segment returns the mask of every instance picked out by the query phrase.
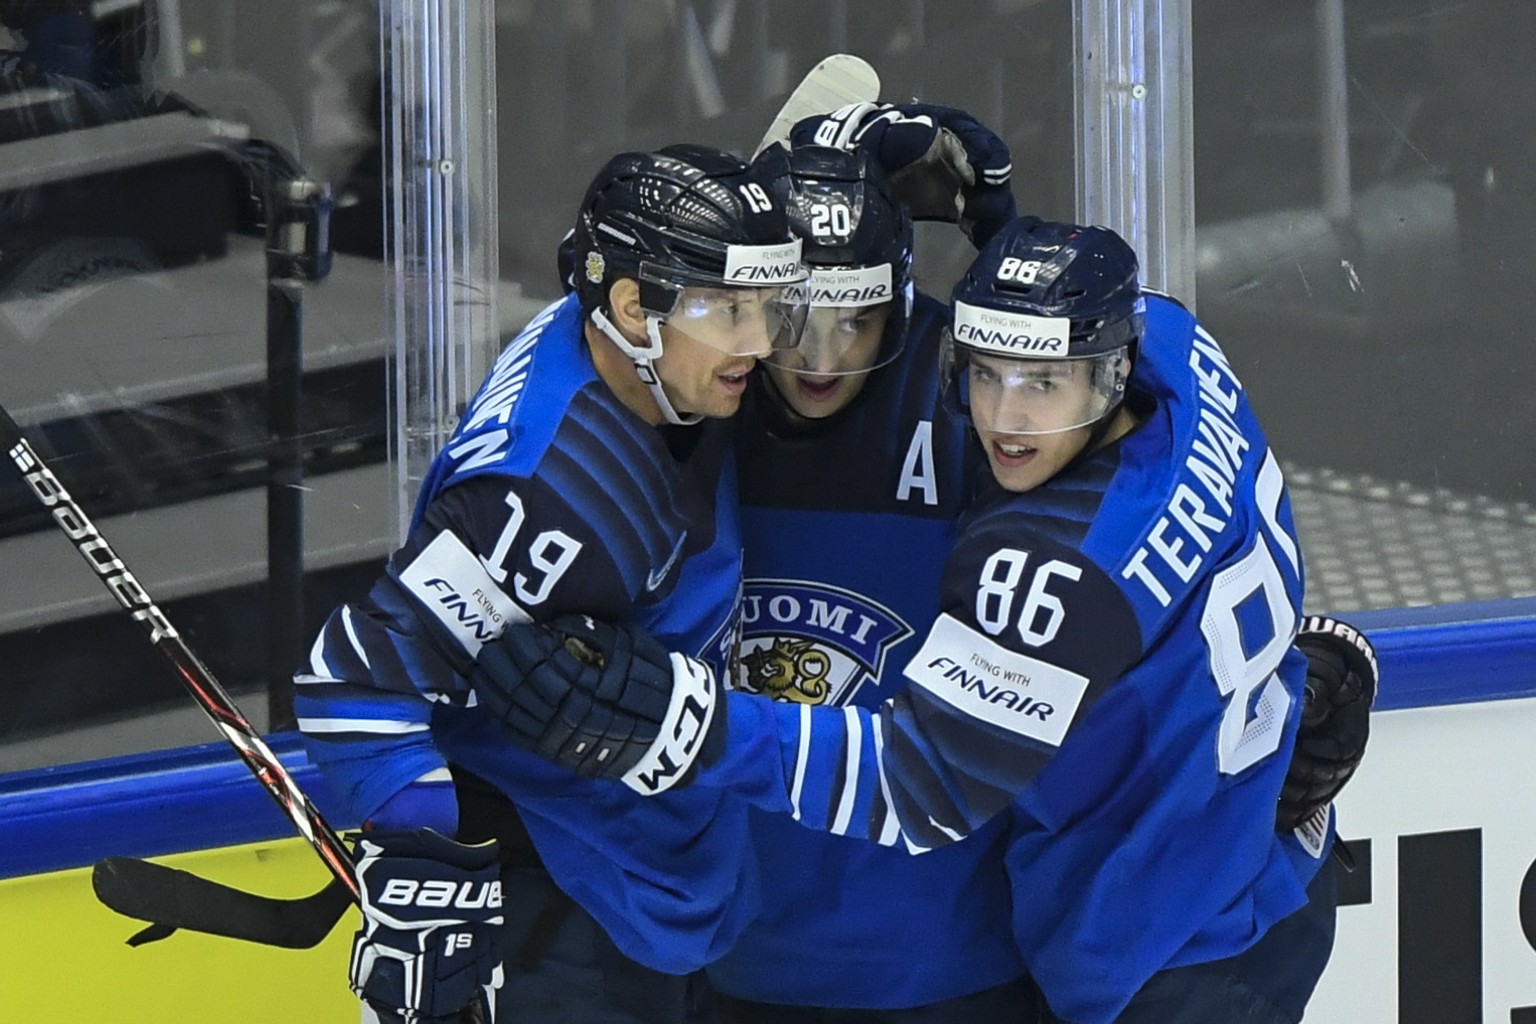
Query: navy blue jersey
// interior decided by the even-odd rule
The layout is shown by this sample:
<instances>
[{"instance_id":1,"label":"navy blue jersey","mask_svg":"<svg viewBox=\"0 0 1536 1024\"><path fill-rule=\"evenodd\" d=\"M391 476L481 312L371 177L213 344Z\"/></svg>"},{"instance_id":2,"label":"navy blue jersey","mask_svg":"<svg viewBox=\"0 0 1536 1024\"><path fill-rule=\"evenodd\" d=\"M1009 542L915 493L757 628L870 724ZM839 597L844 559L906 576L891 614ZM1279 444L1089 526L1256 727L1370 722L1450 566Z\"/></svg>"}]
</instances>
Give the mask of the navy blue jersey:
<instances>
[{"instance_id":1,"label":"navy blue jersey","mask_svg":"<svg viewBox=\"0 0 1536 1024\"><path fill-rule=\"evenodd\" d=\"M901 360L874 373L849 408L821 422L788 426L760 376L736 426L746 564L741 668L734 684L741 689L812 706L874 708L907 684L900 673L938 613L940 575L980 455L963 420L940 402L938 347L948 308L920 295ZM713 984L737 998L801 1005L894 1008L928 1004L1003 983L1024 972L1009 935L1008 882L1003 866L1002 821L967 842L919 859L889 848L805 829L785 815L753 809L752 828L762 882L762 913L743 933L734 949L708 969Z\"/></svg>"},{"instance_id":2,"label":"navy blue jersey","mask_svg":"<svg viewBox=\"0 0 1536 1024\"><path fill-rule=\"evenodd\" d=\"M1060 1016L1085 1024L1110 1021L1148 978L1162 968L1226 957L1249 947L1272 923L1302 906L1328 837L1274 832L1275 808L1299 714L1306 660L1291 646L1302 605L1302 564L1281 473L1235 376L1216 344L1176 302L1151 296L1132 400L1142 419L1137 429L1024 495L991 487L968 510L943 578L940 615L905 671L913 684L870 714L791 708L730 694L730 749L702 778L731 786L820 830L836 827L918 851L962 839L1005 808L1010 809L1007 866L1012 880L1014 934L1024 961Z\"/></svg>"},{"instance_id":3,"label":"navy blue jersey","mask_svg":"<svg viewBox=\"0 0 1536 1024\"><path fill-rule=\"evenodd\" d=\"M356 816L365 818L416 780L439 778L447 765L468 769L512 799L553 880L598 920L627 954L657 970L693 970L725 948L752 909L755 888L743 840L747 812L738 800L697 788L646 800L620 783L584 779L506 744L497 722L479 711L463 678L476 652L509 624L577 611L640 624L726 673L739 617L741 554L728 426L721 422L658 430L627 409L597 376L584 341L579 306L571 297L546 309L507 346L426 477L408 540L364 601L342 606L330 617L297 684L296 707L310 752Z\"/></svg>"}]
</instances>

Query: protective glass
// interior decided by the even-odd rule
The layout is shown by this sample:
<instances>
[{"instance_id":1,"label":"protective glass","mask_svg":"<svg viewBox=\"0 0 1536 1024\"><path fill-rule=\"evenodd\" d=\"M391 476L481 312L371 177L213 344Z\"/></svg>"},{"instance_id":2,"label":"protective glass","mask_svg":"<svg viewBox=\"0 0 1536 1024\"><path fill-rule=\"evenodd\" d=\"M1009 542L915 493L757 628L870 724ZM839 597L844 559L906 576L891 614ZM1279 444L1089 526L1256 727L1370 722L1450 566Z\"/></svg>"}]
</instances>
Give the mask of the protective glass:
<instances>
[{"instance_id":1,"label":"protective glass","mask_svg":"<svg viewBox=\"0 0 1536 1024\"><path fill-rule=\"evenodd\" d=\"M892 361L901 351L905 333L887 340L885 328L895 299L889 263L854 269L812 269L809 282L809 314L799 346L774 352L768 359L773 366L791 373L813 377L833 377L867 373Z\"/></svg>"},{"instance_id":2,"label":"protective glass","mask_svg":"<svg viewBox=\"0 0 1536 1024\"><path fill-rule=\"evenodd\" d=\"M962 346L956 351L957 369L963 372L971 419L980 432L1030 435L1058 433L1090 425L1102 418L1125 393L1128 346L1094 356L1060 359L1017 359L967 350Z\"/></svg>"},{"instance_id":3,"label":"protective glass","mask_svg":"<svg viewBox=\"0 0 1536 1024\"><path fill-rule=\"evenodd\" d=\"M673 271L647 263L640 266L642 305L646 312L696 341L729 355L765 357L776 351L794 349L801 340L807 318L808 304L803 270L795 280L758 286L740 287L717 283L703 284L680 280Z\"/></svg>"}]
</instances>

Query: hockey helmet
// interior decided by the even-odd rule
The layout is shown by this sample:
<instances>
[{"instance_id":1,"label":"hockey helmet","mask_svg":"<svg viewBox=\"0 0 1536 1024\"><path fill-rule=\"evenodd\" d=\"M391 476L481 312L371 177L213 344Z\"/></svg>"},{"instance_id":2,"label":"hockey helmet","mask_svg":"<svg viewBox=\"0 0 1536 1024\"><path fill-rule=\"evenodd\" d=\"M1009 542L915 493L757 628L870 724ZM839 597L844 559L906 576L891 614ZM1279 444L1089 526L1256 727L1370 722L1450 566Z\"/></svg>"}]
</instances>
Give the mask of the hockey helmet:
<instances>
[{"instance_id":1,"label":"hockey helmet","mask_svg":"<svg viewBox=\"0 0 1536 1024\"><path fill-rule=\"evenodd\" d=\"M696 422L673 411L651 364L662 355L662 322L693 339L732 355L759 356L797 344L805 321L806 301L801 241L791 231L784 207L766 192L747 163L723 151L695 145L673 145L651 153L622 153L608 161L588 188L566 250L575 291L593 323L631 358L670 422ZM635 344L613 325L606 307L611 285L622 277L636 280L645 317L646 344Z\"/></svg>"},{"instance_id":2,"label":"hockey helmet","mask_svg":"<svg viewBox=\"0 0 1536 1024\"><path fill-rule=\"evenodd\" d=\"M1121 237L1109 229L1043 221L1023 216L1002 229L982 250L953 290L953 323L944 340L943 357L946 381L955 388L979 429L1004 433L1035 434L1055 433L1090 425L1109 415L1122 400L1144 326L1145 301L1140 291L1137 255Z\"/></svg>"},{"instance_id":3,"label":"hockey helmet","mask_svg":"<svg viewBox=\"0 0 1536 1024\"><path fill-rule=\"evenodd\" d=\"M904 344L913 301L913 228L907 209L892 195L881 168L864 153L816 145L788 148L778 143L757 156L753 167L772 195L786 207L793 230L804 241L804 256L809 274L809 317L800 346L773 353L768 359L773 365L797 374L831 377L869 372L896 359ZM888 309L883 331L872 337L859 329L874 309Z\"/></svg>"}]
</instances>

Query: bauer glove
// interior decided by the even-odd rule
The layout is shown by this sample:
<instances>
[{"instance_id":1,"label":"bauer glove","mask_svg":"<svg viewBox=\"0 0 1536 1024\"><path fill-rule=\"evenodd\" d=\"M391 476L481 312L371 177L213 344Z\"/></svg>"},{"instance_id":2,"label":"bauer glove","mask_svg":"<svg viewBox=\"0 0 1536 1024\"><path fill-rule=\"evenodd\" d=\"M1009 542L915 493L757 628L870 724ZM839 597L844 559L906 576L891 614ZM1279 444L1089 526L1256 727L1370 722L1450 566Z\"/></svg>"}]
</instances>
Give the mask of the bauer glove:
<instances>
[{"instance_id":1,"label":"bauer glove","mask_svg":"<svg viewBox=\"0 0 1536 1024\"><path fill-rule=\"evenodd\" d=\"M645 796L659 793L688 781L702 758L713 756L724 736L724 700L712 670L704 662L668 651L640 626L603 623L573 613L542 623L511 624L499 639L483 647L468 679L481 705L502 722L512 743L587 777L618 779Z\"/></svg>"},{"instance_id":2,"label":"bauer glove","mask_svg":"<svg viewBox=\"0 0 1536 1024\"><path fill-rule=\"evenodd\" d=\"M361 891L362 927L355 939L349 972L352 990L379 1013L381 1021L399 1021L405 1024L444 1024L468 1019L494 1023L495 993L503 981L499 935L504 920L496 843L464 846L430 829L363 833L356 841L357 876Z\"/></svg>"}]
</instances>

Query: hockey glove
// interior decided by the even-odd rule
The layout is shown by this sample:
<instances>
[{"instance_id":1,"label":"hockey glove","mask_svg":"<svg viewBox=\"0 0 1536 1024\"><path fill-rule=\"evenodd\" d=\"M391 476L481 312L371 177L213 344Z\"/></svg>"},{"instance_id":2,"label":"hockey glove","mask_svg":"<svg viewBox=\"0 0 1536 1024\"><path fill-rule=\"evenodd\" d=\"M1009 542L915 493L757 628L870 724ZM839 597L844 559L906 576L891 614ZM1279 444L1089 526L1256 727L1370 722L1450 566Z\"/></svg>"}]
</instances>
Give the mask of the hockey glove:
<instances>
[{"instance_id":1,"label":"hockey glove","mask_svg":"<svg viewBox=\"0 0 1536 1024\"><path fill-rule=\"evenodd\" d=\"M1301 724L1278 807L1277 824L1283 830L1294 829L1332 801L1350 778L1363 757L1368 737L1370 709L1377 691L1378 671L1374 649L1368 640L1353 627L1332 618L1305 616L1295 644L1309 659Z\"/></svg>"},{"instance_id":2,"label":"hockey glove","mask_svg":"<svg viewBox=\"0 0 1536 1024\"><path fill-rule=\"evenodd\" d=\"M356 840L357 875L361 890L362 926L354 942L349 976L353 991L379 1013L381 1021L401 1021L405 1024L436 1024L461 1020L464 1011L478 1004L479 1020L494 1024L495 992L503 981L498 935L504 919L496 843L465 847L427 828L410 831L365 832Z\"/></svg>"},{"instance_id":3,"label":"hockey glove","mask_svg":"<svg viewBox=\"0 0 1536 1024\"><path fill-rule=\"evenodd\" d=\"M643 795L653 795L688 781L701 757L711 753L723 738L724 702L713 673L705 663L669 651L639 626L602 623L582 615L563 615L543 624L511 625L498 640L483 647L468 680L482 705L501 721L514 744L589 777L619 779Z\"/></svg>"},{"instance_id":4,"label":"hockey glove","mask_svg":"<svg viewBox=\"0 0 1536 1024\"><path fill-rule=\"evenodd\" d=\"M888 104L853 103L829 114L801 120L790 132L793 145L816 144L866 152L886 172L896 196L907 205L914 220L940 220L958 224L978 249L1016 215L1016 202L1009 186L1012 167L1009 149L999 136L962 109L920 103Z\"/></svg>"}]
</instances>

